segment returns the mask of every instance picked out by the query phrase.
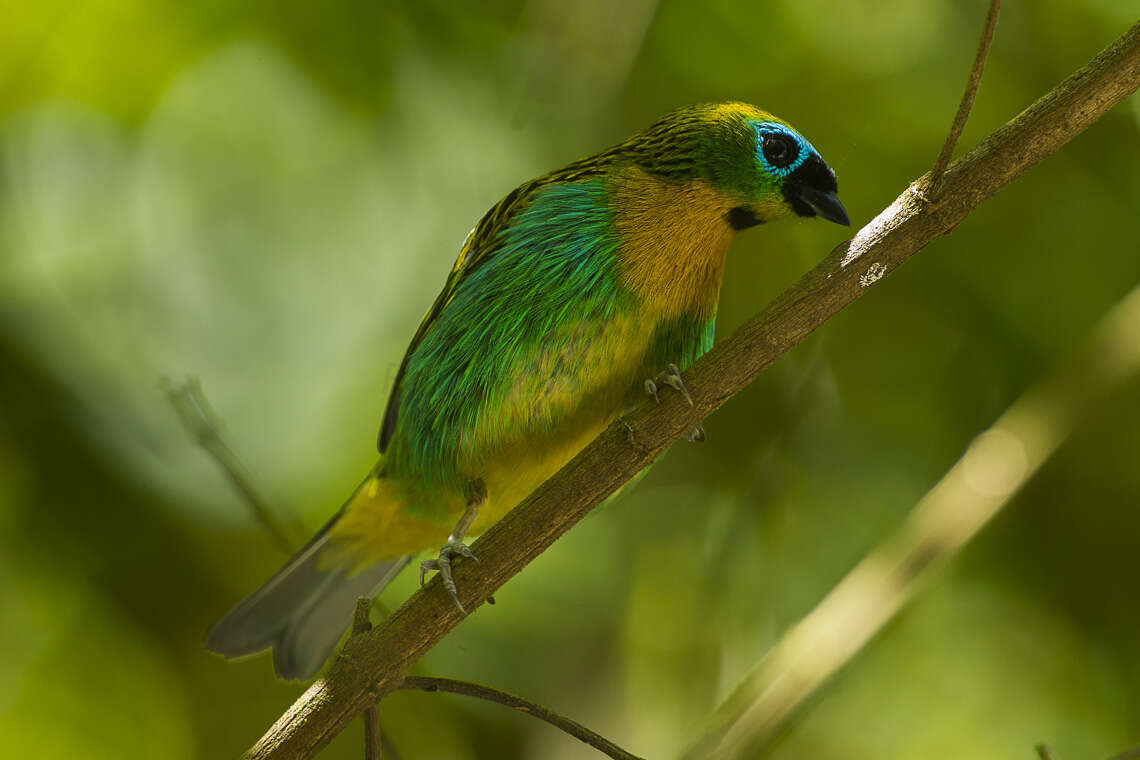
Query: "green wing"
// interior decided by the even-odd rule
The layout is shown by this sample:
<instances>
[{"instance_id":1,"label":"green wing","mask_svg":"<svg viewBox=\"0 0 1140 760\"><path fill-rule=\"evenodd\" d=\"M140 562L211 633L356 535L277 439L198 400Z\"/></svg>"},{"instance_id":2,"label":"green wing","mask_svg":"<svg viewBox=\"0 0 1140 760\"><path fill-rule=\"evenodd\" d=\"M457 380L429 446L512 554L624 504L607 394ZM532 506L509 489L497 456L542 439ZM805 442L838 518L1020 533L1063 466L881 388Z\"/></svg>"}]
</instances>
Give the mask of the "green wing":
<instances>
[{"instance_id":1,"label":"green wing","mask_svg":"<svg viewBox=\"0 0 1140 760\"><path fill-rule=\"evenodd\" d=\"M538 181L532 181L514 190L488 211L471 231L456 260L442 290L421 322L408 347L401 363L386 407L378 437L378 448L381 453L385 451L396 426L401 397L402 383L409 359L427 332L454 295L459 284L473 271L493 255L497 234L517 211L525 205L525 200L538 185Z\"/></svg>"},{"instance_id":2,"label":"green wing","mask_svg":"<svg viewBox=\"0 0 1140 760\"><path fill-rule=\"evenodd\" d=\"M464 244L441 292L437 297L414 335L401 363L386 407L378 437L378 450L384 453L396 428L402 392L402 383L409 359L437 318L453 297L459 285L476 269L491 259L498 247L498 233L509 224L512 217L529 203L536 191L549 184L575 182L605 173L624 146L616 146L591 157L578 161L544 176L521 185L506 196L487 212L472 230Z\"/></svg>"}]
</instances>

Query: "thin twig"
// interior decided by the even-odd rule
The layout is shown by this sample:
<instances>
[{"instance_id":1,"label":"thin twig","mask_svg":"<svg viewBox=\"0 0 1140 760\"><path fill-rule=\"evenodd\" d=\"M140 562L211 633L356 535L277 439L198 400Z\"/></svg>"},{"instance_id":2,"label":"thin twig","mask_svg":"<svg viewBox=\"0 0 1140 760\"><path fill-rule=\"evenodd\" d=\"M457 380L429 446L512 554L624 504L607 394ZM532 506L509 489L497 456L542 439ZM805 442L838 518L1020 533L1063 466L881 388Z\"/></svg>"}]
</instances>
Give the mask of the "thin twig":
<instances>
[{"instance_id":1,"label":"thin twig","mask_svg":"<svg viewBox=\"0 0 1140 760\"><path fill-rule=\"evenodd\" d=\"M249 507L255 518L263 527L278 547L290 556L303 541L291 539L290 534L300 535L301 531L297 529L286 532L273 516L274 511L260 495L254 486L246 468L221 435L222 425L206 397L198 377L188 377L181 385L165 377L160 385L191 436L211 457L223 471Z\"/></svg>"},{"instance_id":2,"label":"thin twig","mask_svg":"<svg viewBox=\"0 0 1140 760\"><path fill-rule=\"evenodd\" d=\"M954 148L967 123L976 94L979 87L987 56L992 43L1000 6L1000 0L990 0L982 36L968 81L948 136L929 175L928 196L933 199L937 196L941 188L946 169L949 165Z\"/></svg>"},{"instance_id":3,"label":"thin twig","mask_svg":"<svg viewBox=\"0 0 1140 760\"><path fill-rule=\"evenodd\" d=\"M453 679L422 676L410 676L396 689L454 693L500 704L529 714L554 726L616 760L642 760L584 726L541 705L512 694L476 683ZM378 760L380 735L376 707L371 707L364 711L366 748L365 760ZM373 601L365 596L358 599L354 616L353 635L372 629L368 618Z\"/></svg>"},{"instance_id":4,"label":"thin twig","mask_svg":"<svg viewBox=\"0 0 1140 760\"><path fill-rule=\"evenodd\" d=\"M704 355L686 373L685 381L694 401L691 409L678 395L663 399L660 406L645 404L615 422L556 474L487 531L472 547L481 563L462 563L454 572L463 604L472 611L598 505L794 346L934 240L951 230L986 200L1068 142L1140 87L1140 27L1139 23L1075 73L948 168L942 193L933 201L922 199L917 181L849 241L841 244L776 300ZM436 577L372 631L351 638L324 677L314 682L245 755L251 760L308 758L333 739L358 713L400 685L410 667L463 620Z\"/></svg>"},{"instance_id":5,"label":"thin twig","mask_svg":"<svg viewBox=\"0 0 1140 760\"><path fill-rule=\"evenodd\" d=\"M364 710L362 717L364 728L365 760L381 760L383 752L379 727L378 706L372 705ZM355 607L351 634L355 636L371 630L370 614L373 600L369 597L359 597Z\"/></svg>"},{"instance_id":6,"label":"thin twig","mask_svg":"<svg viewBox=\"0 0 1140 760\"><path fill-rule=\"evenodd\" d=\"M637 760L641 759L578 723L562 716L543 706L512 694L472 682L445 678L409 676L397 686L397 690L414 690L430 692L444 692L469 696L509 707L531 715L550 724L616 760Z\"/></svg>"}]
</instances>

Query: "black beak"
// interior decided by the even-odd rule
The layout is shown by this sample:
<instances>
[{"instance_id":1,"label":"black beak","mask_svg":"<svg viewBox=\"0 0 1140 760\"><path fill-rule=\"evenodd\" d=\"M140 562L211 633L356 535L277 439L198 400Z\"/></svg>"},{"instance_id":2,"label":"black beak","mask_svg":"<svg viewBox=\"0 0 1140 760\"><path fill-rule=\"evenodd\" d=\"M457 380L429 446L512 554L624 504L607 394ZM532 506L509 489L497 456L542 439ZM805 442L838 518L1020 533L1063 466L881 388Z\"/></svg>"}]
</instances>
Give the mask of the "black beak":
<instances>
[{"instance_id":1,"label":"black beak","mask_svg":"<svg viewBox=\"0 0 1140 760\"><path fill-rule=\"evenodd\" d=\"M837 184L834 173L819 157L813 155L794 172L786 178L783 188L783 195L798 215L807 217L818 216L829 221L846 226L850 224L847 213L837 196Z\"/></svg>"},{"instance_id":2,"label":"black beak","mask_svg":"<svg viewBox=\"0 0 1140 760\"><path fill-rule=\"evenodd\" d=\"M845 226L850 226L849 218L845 209L839 200L835 192L823 192L810 187L802 186L792 190L798 200L802 203L807 205L812 210L813 214L803 214L793 201L793 207L801 216L816 215L826 220Z\"/></svg>"}]
</instances>

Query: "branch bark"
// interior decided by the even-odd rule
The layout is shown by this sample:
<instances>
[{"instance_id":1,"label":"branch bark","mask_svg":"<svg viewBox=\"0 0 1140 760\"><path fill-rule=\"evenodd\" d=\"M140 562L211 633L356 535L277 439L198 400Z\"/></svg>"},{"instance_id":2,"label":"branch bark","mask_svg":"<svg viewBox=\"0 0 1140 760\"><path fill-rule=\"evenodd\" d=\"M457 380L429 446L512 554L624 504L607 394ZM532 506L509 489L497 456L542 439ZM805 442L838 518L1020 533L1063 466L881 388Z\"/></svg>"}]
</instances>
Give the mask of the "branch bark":
<instances>
[{"instance_id":1,"label":"branch bark","mask_svg":"<svg viewBox=\"0 0 1140 760\"><path fill-rule=\"evenodd\" d=\"M481 563L460 563L455 572L463 604L471 611L606 498L776 360L930 242L953 229L980 204L1085 129L1140 86L1140 27L1139 23L1099 55L948 168L937 200L927 199L918 188L927 186L927 174L911 185L892 204L769 305L693 365L685 380L695 404L691 409L675 394L663 399L660 406L646 404L618 421L488 532L473 547ZM436 578L374 630L352 637L324 677L315 682L245 755L251 759L311 757L362 711L401 685L410 666L462 620Z\"/></svg>"}]
</instances>

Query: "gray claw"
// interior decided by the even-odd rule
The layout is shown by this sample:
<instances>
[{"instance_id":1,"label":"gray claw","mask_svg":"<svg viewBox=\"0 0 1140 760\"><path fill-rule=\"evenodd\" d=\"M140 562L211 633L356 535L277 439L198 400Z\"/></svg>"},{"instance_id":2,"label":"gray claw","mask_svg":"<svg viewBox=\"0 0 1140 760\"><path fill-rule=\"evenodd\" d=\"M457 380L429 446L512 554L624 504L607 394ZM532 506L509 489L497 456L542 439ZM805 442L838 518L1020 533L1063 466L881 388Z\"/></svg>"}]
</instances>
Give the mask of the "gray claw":
<instances>
[{"instance_id":1,"label":"gray claw","mask_svg":"<svg viewBox=\"0 0 1140 760\"><path fill-rule=\"evenodd\" d=\"M646 379L645 384L646 392L659 403L658 392L659 384L670 387L682 394L691 408L693 401L683 381L679 370L676 364L670 363L665 371L659 373L655 379Z\"/></svg>"},{"instance_id":2,"label":"gray claw","mask_svg":"<svg viewBox=\"0 0 1140 760\"><path fill-rule=\"evenodd\" d=\"M479 562L477 558L468 546L460 541L449 541L441 549L437 559L426 560L421 563L420 570L420 586L424 585L427 572L433 570L438 571L445 589L456 607L460 613L466 615L466 610L458 599L457 588L452 575L451 568L453 557L457 555Z\"/></svg>"},{"instance_id":3,"label":"gray claw","mask_svg":"<svg viewBox=\"0 0 1140 760\"><path fill-rule=\"evenodd\" d=\"M672 388L683 395L690 407L694 406L692 399L683 381L679 370L676 364L670 363L664 371L658 374L655 379L645 379L645 392L659 404L661 402L658 396L659 384ZM687 441L700 443L706 441L706 435L702 426L698 425L695 429L683 435Z\"/></svg>"},{"instance_id":4,"label":"gray claw","mask_svg":"<svg viewBox=\"0 0 1140 760\"><path fill-rule=\"evenodd\" d=\"M651 396L659 405L660 402L658 395L658 388L653 379L645 379L645 388L647 395Z\"/></svg>"},{"instance_id":5,"label":"gray claw","mask_svg":"<svg viewBox=\"0 0 1140 760\"><path fill-rule=\"evenodd\" d=\"M670 363L667 368L667 371L659 375L657 380L679 392L684 396L689 406L694 406L691 397L681 377L680 372L676 364Z\"/></svg>"}]
</instances>

